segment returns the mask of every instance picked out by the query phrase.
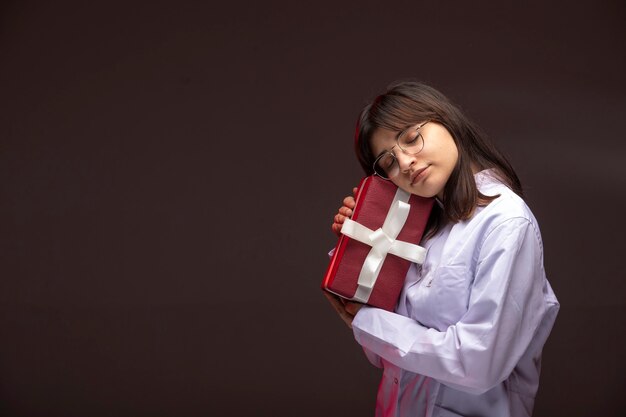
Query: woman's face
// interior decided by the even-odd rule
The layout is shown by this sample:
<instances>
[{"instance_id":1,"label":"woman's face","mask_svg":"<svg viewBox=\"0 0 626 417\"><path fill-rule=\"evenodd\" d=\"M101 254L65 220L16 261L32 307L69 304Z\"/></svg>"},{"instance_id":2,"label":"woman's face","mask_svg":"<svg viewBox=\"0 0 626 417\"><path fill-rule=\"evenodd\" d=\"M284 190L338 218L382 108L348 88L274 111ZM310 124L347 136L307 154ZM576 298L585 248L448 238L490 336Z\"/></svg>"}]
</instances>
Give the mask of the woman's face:
<instances>
[{"instance_id":1,"label":"woman's face","mask_svg":"<svg viewBox=\"0 0 626 417\"><path fill-rule=\"evenodd\" d=\"M429 122L420 128L424 143L423 149L416 155L408 155L396 146L396 139L398 132L380 128L374 131L371 140L372 151L376 157L385 151L390 151L395 154L401 172L390 180L399 187L410 193L424 197L438 196L442 200L444 187L455 167L458 159L458 150L453 138L444 126L435 122Z\"/></svg>"}]
</instances>

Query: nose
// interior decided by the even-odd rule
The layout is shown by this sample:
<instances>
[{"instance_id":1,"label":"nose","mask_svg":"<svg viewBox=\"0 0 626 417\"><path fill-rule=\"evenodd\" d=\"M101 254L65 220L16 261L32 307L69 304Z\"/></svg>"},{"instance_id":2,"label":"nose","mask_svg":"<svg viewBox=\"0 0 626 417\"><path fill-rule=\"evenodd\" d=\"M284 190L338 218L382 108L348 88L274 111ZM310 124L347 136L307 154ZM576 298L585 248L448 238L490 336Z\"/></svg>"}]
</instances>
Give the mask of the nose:
<instances>
[{"instance_id":1,"label":"nose","mask_svg":"<svg viewBox=\"0 0 626 417\"><path fill-rule=\"evenodd\" d=\"M396 156L400 170L400 171L404 173L409 171L411 166L417 161L415 161L415 157L414 155L410 155L403 152L399 152Z\"/></svg>"}]
</instances>

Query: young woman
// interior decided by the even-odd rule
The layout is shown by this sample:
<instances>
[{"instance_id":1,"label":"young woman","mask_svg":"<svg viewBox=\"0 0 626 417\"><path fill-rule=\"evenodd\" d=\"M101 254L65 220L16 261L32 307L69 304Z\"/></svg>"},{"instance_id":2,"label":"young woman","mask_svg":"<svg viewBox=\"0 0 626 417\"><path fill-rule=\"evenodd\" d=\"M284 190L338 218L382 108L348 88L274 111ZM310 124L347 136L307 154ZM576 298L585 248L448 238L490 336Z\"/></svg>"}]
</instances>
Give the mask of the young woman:
<instances>
[{"instance_id":1,"label":"young woman","mask_svg":"<svg viewBox=\"0 0 626 417\"><path fill-rule=\"evenodd\" d=\"M330 302L353 332L372 364L384 369L377 400L376 416L469 416L502 417L531 415L539 380L541 352L555 320L559 304L545 276L542 241L537 221L523 200L521 184L511 165L462 112L436 89L417 82L399 82L364 108L358 120L356 135L356 153L365 173L385 178L407 192L437 199L425 236L420 244L428 250L423 265L411 264L395 313L340 299L325 292ZM352 214L354 199L347 196L334 219L332 230L338 233L345 219Z\"/></svg>"}]
</instances>

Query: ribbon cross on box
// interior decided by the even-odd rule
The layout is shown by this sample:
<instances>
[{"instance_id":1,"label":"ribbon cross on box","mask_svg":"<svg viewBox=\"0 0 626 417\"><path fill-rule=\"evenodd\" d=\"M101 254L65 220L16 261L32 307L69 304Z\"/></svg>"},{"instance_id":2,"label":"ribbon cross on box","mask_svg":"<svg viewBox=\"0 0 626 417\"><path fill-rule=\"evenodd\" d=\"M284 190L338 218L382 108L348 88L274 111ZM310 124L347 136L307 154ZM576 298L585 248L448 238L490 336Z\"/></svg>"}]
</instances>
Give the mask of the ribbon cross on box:
<instances>
[{"instance_id":1,"label":"ribbon cross on box","mask_svg":"<svg viewBox=\"0 0 626 417\"><path fill-rule=\"evenodd\" d=\"M382 227L376 230L372 230L350 219L346 219L340 233L371 247L359 274L356 293L351 299L367 304L387 254L391 254L416 263L422 263L427 252L424 248L416 244L395 240L406 223L411 207L408 203L410 197L409 193L398 188Z\"/></svg>"},{"instance_id":2,"label":"ribbon cross on box","mask_svg":"<svg viewBox=\"0 0 626 417\"><path fill-rule=\"evenodd\" d=\"M427 251L418 245L421 240L433 207L434 199L418 196L399 189L394 183L372 175L363 178L359 185L352 217L344 222L339 239L333 251L321 288L344 299L357 301L389 311L394 310L402 290L407 272L412 262L423 263Z\"/></svg>"}]
</instances>

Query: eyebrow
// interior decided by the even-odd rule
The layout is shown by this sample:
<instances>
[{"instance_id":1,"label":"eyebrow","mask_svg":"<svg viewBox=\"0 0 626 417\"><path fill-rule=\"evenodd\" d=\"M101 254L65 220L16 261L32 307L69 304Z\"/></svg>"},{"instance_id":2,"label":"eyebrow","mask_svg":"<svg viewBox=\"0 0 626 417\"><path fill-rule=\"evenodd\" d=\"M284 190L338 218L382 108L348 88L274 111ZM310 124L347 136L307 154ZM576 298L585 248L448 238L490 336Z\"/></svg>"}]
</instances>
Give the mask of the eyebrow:
<instances>
[{"instance_id":1,"label":"eyebrow","mask_svg":"<svg viewBox=\"0 0 626 417\"><path fill-rule=\"evenodd\" d=\"M412 127L407 127L407 128L401 131L399 131L395 137L396 144L399 139L400 136L409 129ZM386 152L392 153L391 152L390 150L383 150L377 155L376 155L374 159L376 159L378 158ZM393 149L393 148L394 147L390 148ZM394 146L395 148L395 145Z\"/></svg>"}]
</instances>

